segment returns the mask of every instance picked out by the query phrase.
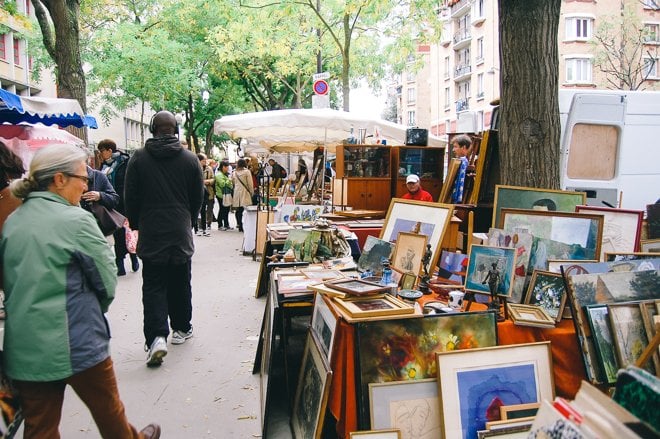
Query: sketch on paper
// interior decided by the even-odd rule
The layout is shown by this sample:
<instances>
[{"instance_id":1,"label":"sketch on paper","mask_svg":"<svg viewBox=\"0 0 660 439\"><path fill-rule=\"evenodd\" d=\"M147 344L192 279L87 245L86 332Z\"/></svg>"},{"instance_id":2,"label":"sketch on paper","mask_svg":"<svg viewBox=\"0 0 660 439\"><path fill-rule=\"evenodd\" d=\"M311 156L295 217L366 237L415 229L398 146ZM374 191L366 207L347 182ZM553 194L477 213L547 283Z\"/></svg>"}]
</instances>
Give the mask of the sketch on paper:
<instances>
[{"instance_id":1,"label":"sketch on paper","mask_svg":"<svg viewBox=\"0 0 660 439\"><path fill-rule=\"evenodd\" d=\"M438 398L395 401L390 401L390 425L394 428L398 428L401 432L401 439L434 439L439 437L441 433Z\"/></svg>"}]
</instances>

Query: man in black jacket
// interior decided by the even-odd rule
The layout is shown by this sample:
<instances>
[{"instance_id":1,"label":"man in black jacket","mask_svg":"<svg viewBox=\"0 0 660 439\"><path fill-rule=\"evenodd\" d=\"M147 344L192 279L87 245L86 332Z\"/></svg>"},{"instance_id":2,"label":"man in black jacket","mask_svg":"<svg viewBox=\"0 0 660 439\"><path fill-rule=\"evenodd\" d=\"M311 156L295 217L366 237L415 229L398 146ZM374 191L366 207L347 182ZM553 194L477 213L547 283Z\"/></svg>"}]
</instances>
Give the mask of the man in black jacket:
<instances>
[{"instance_id":1,"label":"man in black jacket","mask_svg":"<svg viewBox=\"0 0 660 439\"><path fill-rule=\"evenodd\" d=\"M127 215L132 228L140 231L136 254L143 260L143 295L145 348L149 351L147 366L159 366L167 352L166 338L172 328L172 344L182 344L193 335L192 324L191 258L194 252L192 229L192 219L198 217L203 197L202 169L195 154L182 148L177 136L178 126L174 115L167 111L160 111L152 118L150 129L154 137L146 141L144 148L136 151L129 161L126 172L124 201Z\"/></svg>"}]
</instances>

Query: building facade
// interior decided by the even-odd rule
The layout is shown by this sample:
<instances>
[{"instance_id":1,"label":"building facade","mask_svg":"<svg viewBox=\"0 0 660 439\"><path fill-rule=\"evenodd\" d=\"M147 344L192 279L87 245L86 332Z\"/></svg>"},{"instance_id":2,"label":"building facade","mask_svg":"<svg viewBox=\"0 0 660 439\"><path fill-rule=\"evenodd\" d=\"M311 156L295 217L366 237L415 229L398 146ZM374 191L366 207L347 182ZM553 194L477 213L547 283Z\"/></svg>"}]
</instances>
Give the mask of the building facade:
<instances>
[{"instance_id":1,"label":"building facade","mask_svg":"<svg viewBox=\"0 0 660 439\"><path fill-rule=\"evenodd\" d=\"M418 48L426 64L421 70L403 72L398 89L398 118L400 123L429 129L432 134L441 135L464 132L479 132L489 127L493 108L492 102L500 97L498 10L498 0L445 0L438 12L438 19L443 22L443 35L437 44ZM593 43L594 33L602 21L612 21L621 15L621 0L563 0L558 34L559 54L559 83L561 88L614 88L607 76L593 65L597 50ZM654 0L626 0L625 5L632 9L644 30L642 65L638 66L646 79L643 88L649 90L660 89L660 68L657 63L660 44L660 12Z\"/></svg>"}]
</instances>

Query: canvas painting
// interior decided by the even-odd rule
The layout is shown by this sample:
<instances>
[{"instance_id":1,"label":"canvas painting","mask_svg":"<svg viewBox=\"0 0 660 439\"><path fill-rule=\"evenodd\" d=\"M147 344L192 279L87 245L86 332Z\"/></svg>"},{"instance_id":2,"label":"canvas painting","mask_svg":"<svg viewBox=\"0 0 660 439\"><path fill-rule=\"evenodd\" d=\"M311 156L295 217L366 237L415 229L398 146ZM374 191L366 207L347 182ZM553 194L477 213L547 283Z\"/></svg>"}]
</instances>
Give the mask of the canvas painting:
<instances>
[{"instance_id":1,"label":"canvas painting","mask_svg":"<svg viewBox=\"0 0 660 439\"><path fill-rule=\"evenodd\" d=\"M377 238L373 236L369 236L368 235L358 261L358 270L363 271L370 271L376 275L380 275L382 272L382 263L383 259L389 260L392 254L394 248L394 244L388 241Z\"/></svg>"},{"instance_id":2,"label":"canvas painting","mask_svg":"<svg viewBox=\"0 0 660 439\"><path fill-rule=\"evenodd\" d=\"M469 439L476 438L478 430L484 430L487 421L492 421L499 417L499 406L504 405L531 403L554 399L554 391L550 342L545 342L441 353L437 353L439 396L442 402L441 408L442 412L443 437Z\"/></svg>"},{"instance_id":3,"label":"canvas painting","mask_svg":"<svg viewBox=\"0 0 660 439\"><path fill-rule=\"evenodd\" d=\"M598 360L600 367L604 374L601 380L610 384L616 383L616 376L619 368L615 353L608 315L608 307L604 304L587 306L585 310L586 312L594 342L596 356Z\"/></svg>"},{"instance_id":4,"label":"canvas painting","mask_svg":"<svg viewBox=\"0 0 660 439\"><path fill-rule=\"evenodd\" d=\"M548 314L551 317L557 322L561 320L566 300L565 287L563 278L560 274L543 271L535 270L532 275L525 299L525 304L537 305L544 309Z\"/></svg>"},{"instance_id":5,"label":"canvas painting","mask_svg":"<svg viewBox=\"0 0 660 439\"><path fill-rule=\"evenodd\" d=\"M398 428L401 433L401 439L409 439L440 438L441 431L440 420L440 413L437 383L437 379L424 379L411 381L380 383L369 383L369 396L371 404L371 429Z\"/></svg>"},{"instance_id":6,"label":"canvas painting","mask_svg":"<svg viewBox=\"0 0 660 439\"><path fill-rule=\"evenodd\" d=\"M625 303L619 304L607 304L608 311L613 337L615 350L620 367L625 367L630 365L634 365L648 344L649 341L647 337L643 322L642 311L638 303L629 304ZM650 373L655 375L655 368L652 362L647 362L644 368Z\"/></svg>"},{"instance_id":7,"label":"canvas painting","mask_svg":"<svg viewBox=\"0 0 660 439\"><path fill-rule=\"evenodd\" d=\"M600 260L604 260L605 253L633 252L637 250L640 237L644 211L618 209L594 207L590 206L577 206L576 211L582 213L602 214L604 218L603 229L601 244L601 253Z\"/></svg>"},{"instance_id":8,"label":"canvas painting","mask_svg":"<svg viewBox=\"0 0 660 439\"><path fill-rule=\"evenodd\" d=\"M471 245L469 253L469 261L467 269L465 287L466 290L483 294L491 294L487 277L490 270L496 269L499 275L497 283L497 295L510 297L512 288L512 283L515 265L515 249L511 248L493 247L477 245Z\"/></svg>"},{"instance_id":9,"label":"canvas painting","mask_svg":"<svg viewBox=\"0 0 660 439\"><path fill-rule=\"evenodd\" d=\"M496 185L495 190L495 195L492 226L502 228L501 217L500 213L503 208L532 209L550 211L571 212L575 211L576 206L586 204L586 192L580 192L553 190L512 186Z\"/></svg>"},{"instance_id":10,"label":"canvas painting","mask_svg":"<svg viewBox=\"0 0 660 439\"><path fill-rule=\"evenodd\" d=\"M332 350L334 341L335 331L337 323L337 319L332 312L326 302L325 296L321 294L315 294L314 307L312 317L311 327L320 343L321 352L329 364L331 360Z\"/></svg>"},{"instance_id":11,"label":"canvas painting","mask_svg":"<svg viewBox=\"0 0 660 439\"><path fill-rule=\"evenodd\" d=\"M490 228L488 234L488 238L487 245L498 247L508 247L516 249L516 260L514 272L512 292L509 301L514 303L518 303L522 302L525 290L525 285L533 244L533 235L523 232L507 232L501 229Z\"/></svg>"},{"instance_id":12,"label":"canvas painting","mask_svg":"<svg viewBox=\"0 0 660 439\"><path fill-rule=\"evenodd\" d=\"M367 428L369 420L369 402L368 387L369 383L378 383L415 380L435 377L437 373L434 353L497 345L496 318L494 312L479 312L474 313L439 314L416 318L365 322L356 324L358 365L359 369L357 375L359 416L360 428Z\"/></svg>"},{"instance_id":13,"label":"canvas painting","mask_svg":"<svg viewBox=\"0 0 660 439\"><path fill-rule=\"evenodd\" d=\"M468 255L466 254L455 252L450 252L443 249L439 264L439 277L453 281L459 284L464 284L464 279L468 262Z\"/></svg>"}]
</instances>

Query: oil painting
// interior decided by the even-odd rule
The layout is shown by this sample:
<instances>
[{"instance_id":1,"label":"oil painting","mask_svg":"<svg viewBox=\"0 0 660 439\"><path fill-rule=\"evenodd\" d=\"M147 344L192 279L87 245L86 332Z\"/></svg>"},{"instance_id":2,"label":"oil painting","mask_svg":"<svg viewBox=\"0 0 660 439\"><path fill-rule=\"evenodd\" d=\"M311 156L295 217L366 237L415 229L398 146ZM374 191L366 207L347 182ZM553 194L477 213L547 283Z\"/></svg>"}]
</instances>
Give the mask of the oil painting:
<instances>
[{"instance_id":1,"label":"oil painting","mask_svg":"<svg viewBox=\"0 0 660 439\"><path fill-rule=\"evenodd\" d=\"M634 252L638 250L644 212L639 210L629 210L600 207L586 206L577 206L576 211L582 213L602 214L604 218L603 229L601 244L601 253L600 260L604 260L605 253L613 253Z\"/></svg>"},{"instance_id":2,"label":"oil painting","mask_svg":"<svg viewBox=\"0 0 660 439\"><path fill-rule=\"evenodd\" d=\"M615 383L617 372L619 368L614 349L611 329L610 328L607 305L602 304L587 306L585 310L591 331L592 336L594 343L596 357L604 374L600 379L604 382L611 384Z\"/></svg>"},{"instance_id":3,"label":"oil painting","mask_svg":"<svg viewBox=\"0 0 660 439\"><path fill-rule=\"evenodd\" d=\"M512 282L514 273L516 257L516 251L512 248L494 247L478 245L473 245L470 247L465 285L465 290L483 294L491 294L489 286L486 282L486 277L494 265L499 274L499 280L497 284L497 295L510 297L513 284Z\"/></svg>"},{"instance_id":4,"label":"oil painting","mask_svg":"<svg viewBox=\"0 0 660 439\"><path fill-rule=\"evenodd\" d=\"M619 304L607 304L608 312L612 331L615 350L620 367L624 368L630 365L634 365L648 344L649 341L647 337L643 322L642 311L638 303L621 303ZM655 368L652 362L649 361L644 368L655 376Z\"/></svg>"},{"instance_id":5,"label":"oil painting","mask_svg":"<svg viewBox=\"0 0 660 439\"><path fill-rule=\"evenodd\" d=\"M528 272L530 272L529 265L533 243L533 235L523 232L507 232L501 229L490 228L488 234L488 239L487 243L489 246L514 248L516 251L516 257L511 297L509 302L520 303L523 299L525 284Z\"/></svg>"},{"instance_id":6,"label":"oil painting","mask_svg":"<svg viewBox=\"0 0 660 439\"><path fill-rule=\"evenodd\" d=\"M525 298L525 304L537 305L544 309L557 323L561 320L566 300L565 287L563 278L560 274L547 271L535 270L532 275L528 289Z\"/></svg>"},{"instance_id":7,"label":"oil painting","mask_svg":"<svg viewBox=\"0 0 660 439\"><path fill-rule=\"evenodd\" d=\"M389 260L392 254L394 248L394 244L388 241L377 238L373 236L367 236L363 249L358 261L358 270L363 272L366 271L370 271L376 275L380 275L382 272L382 263L383 259Z\"/></svg>"}]
</instances>

